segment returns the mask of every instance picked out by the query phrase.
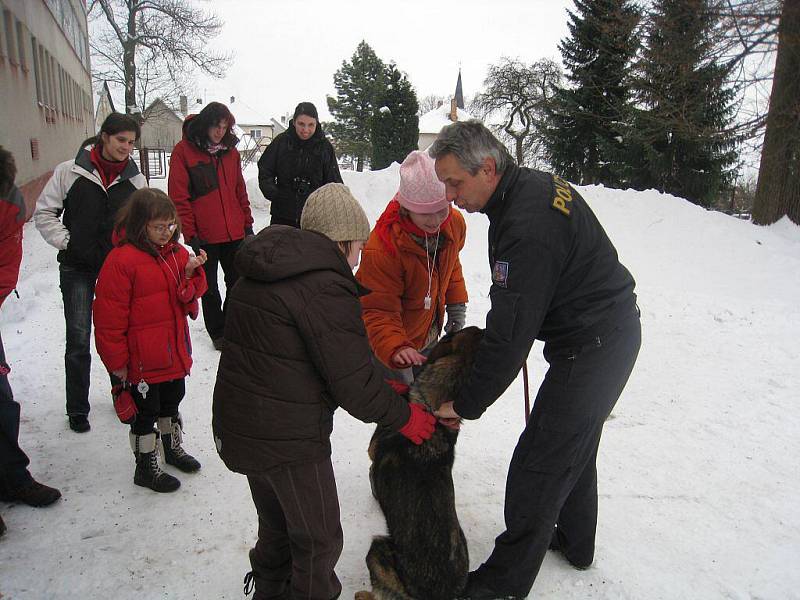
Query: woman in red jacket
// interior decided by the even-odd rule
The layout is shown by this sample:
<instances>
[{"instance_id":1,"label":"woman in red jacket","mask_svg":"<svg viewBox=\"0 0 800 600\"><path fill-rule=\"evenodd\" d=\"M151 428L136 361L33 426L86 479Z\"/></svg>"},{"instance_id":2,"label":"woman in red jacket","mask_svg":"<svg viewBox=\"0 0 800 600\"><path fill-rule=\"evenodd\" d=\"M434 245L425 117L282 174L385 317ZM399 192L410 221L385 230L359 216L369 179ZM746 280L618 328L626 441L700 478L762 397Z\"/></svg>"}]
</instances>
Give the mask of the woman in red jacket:
<instances>
[{"instance_id":1,"label":"woman in red jacket","mask_svg":"<svg viewBox=\"0 0 800 600\"><path fill-rule=\"evenodd\" d=\"M185 472L197 471L201 464L182 449L182 423L178 409L185 392L184 378L189 375L192 362L189 329L186 316L198 317L198 300L207 289L205 273L200 267L207 259L203 250L193 257L178 241L181 231L175 206L168 196L160 190L147 188L135 192L120 212L116 230L121 238L117 247L110 252L99 273L93 310L97 351L109 372L128 384L138 411L131 426L130 441L136 460L134 483L161 492L172 492L180 486L179 480L160 470L158 461L156 421L163 445L165 462Z\"/></svg>"},{"instance_id":2,"label":"woman in red jacket","mask_svg":"<svg viewBox=\"0 0 800 600\"><path fill-rule=\"evenodd\" d=\"M444 332L457 331L465 324L467 293L458 254L465 244L466 228L463 216L451 206L445 195L445 186L436 177L433 159L424 151L412 151L400 166L400 183L398 191L378 220L365 247L356 278L372 292L362 297L363 316L372 348L378 359L404 381L410 383L413 379L411 368L425 362L424 351L437 340L441 333L446 311L448 319Z\"/></svg>"},{"instance_id":3,"label":"woman in red jacket","mask_svg":"<svg viewBox=\"0 0 800 600\"><path fill-rule=\"evenodd\" d=\"M217 265L222 266L227 294L238 278L234 263L234 257L244 237L253 234L251 210L242 174L240 156L236 148L239 139L231 132L236 120L224 104L212 101L197 115L188 115L183 126L184 138L174 147L170 160L168 191L178 210L185 239L197 255L201 247L207 252L208 259L204 267L208 283L208 292L202 297L203 317L207 331L216 349L222 350L224 334L224 307L217 281Z\"/></svg>"}]
</instances>

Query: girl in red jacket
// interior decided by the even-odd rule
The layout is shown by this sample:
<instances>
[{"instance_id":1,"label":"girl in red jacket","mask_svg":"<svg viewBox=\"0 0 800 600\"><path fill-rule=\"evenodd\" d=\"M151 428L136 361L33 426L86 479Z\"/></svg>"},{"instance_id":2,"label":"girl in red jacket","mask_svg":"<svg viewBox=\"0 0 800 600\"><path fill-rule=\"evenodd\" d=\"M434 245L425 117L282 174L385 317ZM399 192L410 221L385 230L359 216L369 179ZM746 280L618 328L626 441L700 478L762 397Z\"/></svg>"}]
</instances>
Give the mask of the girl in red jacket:
<instances>
[{"instance_id":1,"label":"girl in red jacket","mask_svg":"<svg viewBox=\"0 0 800 600\"><path fill-rule=\"evenodd\" d=\"M239 139L233 134L234 117L224 104L212 101L196 115L188 115L183 126L184 138L174 147L170 160L168 191L177 208L186 242L198 254L201 247L207 252L208 262L204 267L209 288L202 301L204 323L215 348L221 350L224 343L224 307L217 281L217 265L223 268L226 294L237 281L238 275L234 263L234 257L245 235L253 235L251 210L242 173L240 155L236 148Z\"/></svg>"},{"instance_id":2,"label":"girl in red jacket","mask_svg":"<svg viewBox=\"0 0 800 600\"><path fill-rule=\"evenodd\" d=\"M117 247L110 252L99 273L93 310L97 351L107 369L112 375L129 384L137 411L130 433L130 443L136 459L134 483L159 492L172 492L180 486L178 479L160 470L156 440L160 433L166 462L185 472L197 471L201 464L182 449L182 423L178 409L185 392L184 378L189 374L192 363L190 335L186 316L198 317L198 300L207 289L205 273L200 267L206 260L205 251L193 257L177 241L182 231L175 206L165 192L148 188L135 192L120 212L116 230L120 238ZM157 421L158 431L153 430Z\"/></svg>"},{"instance_id":3,"label":"girl in red jacket","mask_svg":"<svg viewBox=\"0 0 800 600\"><path fill-rule=\"evenodd\" d=\"M465 244L466 226L463 216L452 207L445 195L445 186L436 177L433 160L425 151L412 151L400 166L400 185L397 193L387 206L370 235L355 278L372 292L362 297L363 317L374 353L381 362L393 371L392 376L409 383L413 380L411 370L425 361L424 351L439 338L447 312L445 332L458 331L465 324L467 295L458 254Z\"/></svg>"}]
</instances>

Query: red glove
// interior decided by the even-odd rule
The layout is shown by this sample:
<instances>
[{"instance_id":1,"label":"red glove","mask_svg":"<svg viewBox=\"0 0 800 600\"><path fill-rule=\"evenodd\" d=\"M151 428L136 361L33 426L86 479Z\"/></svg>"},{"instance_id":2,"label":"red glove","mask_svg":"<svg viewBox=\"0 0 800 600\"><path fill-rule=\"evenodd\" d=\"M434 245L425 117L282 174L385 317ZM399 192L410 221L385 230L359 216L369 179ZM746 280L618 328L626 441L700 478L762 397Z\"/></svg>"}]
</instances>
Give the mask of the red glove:
<instances>
[{"instance_id":1,"label":"red glove","mask_svg":"<svg viewBox=\"0 0 800 600\"><path fill-rule=\"evenodd\" d=\"M435 427L436 419L431 413L427 412L421 404L415 403L408 403L411 413L408 422L398 431L416 445L420 445L425 440L429 439L433 434Z\"/></svg>"},{"instance_id":2,"label":"red glove","mask_svg":"<svg viewBox=\"0 0 800 600\"><path fill-rule=\"evenodd\" d=\"M117 384L112 387L112 394L114 407L120 421L125 424L132 424L135 420L138 409L129 388L127 381L123 383Z\"/></svg>"}]
</instances>

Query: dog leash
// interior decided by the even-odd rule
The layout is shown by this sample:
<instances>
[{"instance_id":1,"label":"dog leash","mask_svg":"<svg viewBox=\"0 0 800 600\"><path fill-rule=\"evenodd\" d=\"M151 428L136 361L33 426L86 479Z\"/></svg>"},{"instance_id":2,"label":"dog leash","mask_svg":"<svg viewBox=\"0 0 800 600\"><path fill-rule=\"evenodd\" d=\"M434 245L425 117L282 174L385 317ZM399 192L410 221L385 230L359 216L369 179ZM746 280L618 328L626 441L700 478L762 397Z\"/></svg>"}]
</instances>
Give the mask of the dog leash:
<instances>
[{"instance_id":1,"label":"dog leash","mask_svg":"<svg viewBox=\"0 0 800 600\"><path fill-rule=\"evenodd\" d=\"M525 406L525 423L527 424L530 412L529 386L527 365L527 361L524 361L522 367L524 388Z\"/></svg>"}]
</instances>

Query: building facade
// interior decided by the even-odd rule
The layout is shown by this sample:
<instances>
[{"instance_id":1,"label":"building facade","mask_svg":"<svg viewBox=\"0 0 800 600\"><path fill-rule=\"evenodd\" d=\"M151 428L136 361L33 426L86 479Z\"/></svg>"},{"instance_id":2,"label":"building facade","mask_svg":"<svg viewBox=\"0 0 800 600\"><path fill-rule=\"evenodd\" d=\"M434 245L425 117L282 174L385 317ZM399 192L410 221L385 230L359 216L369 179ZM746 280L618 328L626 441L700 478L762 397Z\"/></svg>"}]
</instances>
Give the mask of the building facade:
<instances>
[{"instance_id":1,"label":"building facade","mask_svg":"<svg viewBox=\"0 0 800 600\"><path fill-rule=\"evenodd\" d=\"M96 133L93 114L86 2L82 0L0 0L0 144L14 154L18 170L17 181L31 212L35 200L57 164L75 156L81 141Z\"/></svg>"},{"instance_id":2,"label":"building facade","mask_svg":"<svg viewBox=\"0 0 800 600\"><path fill-rule=\"evenodd\" d=\"M185 116L169 107L162 99L156 98L145 110L142 114L143 121L141 138L139 146L143 148L163 150L170 154L176 144L181 140L183 135L182 128Z\"/></svg>"}]
</instances>

